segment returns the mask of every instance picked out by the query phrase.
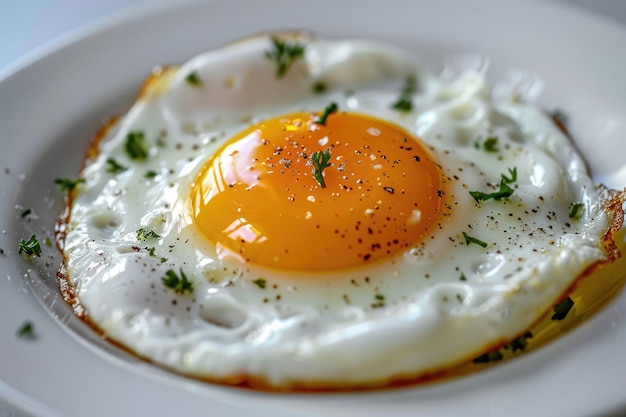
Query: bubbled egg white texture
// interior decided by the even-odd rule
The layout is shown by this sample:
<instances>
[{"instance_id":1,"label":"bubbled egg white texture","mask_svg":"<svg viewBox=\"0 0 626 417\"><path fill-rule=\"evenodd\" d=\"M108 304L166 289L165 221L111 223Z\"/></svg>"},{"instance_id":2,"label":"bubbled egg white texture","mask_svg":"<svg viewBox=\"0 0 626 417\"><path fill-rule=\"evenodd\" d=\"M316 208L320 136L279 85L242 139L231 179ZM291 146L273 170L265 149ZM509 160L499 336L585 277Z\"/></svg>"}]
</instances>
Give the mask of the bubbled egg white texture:
<instances>
[{"instance_id":1,"label":"bubbled egg white texture","mask_svg":"<svg viewBox=\"0 0 626 417\"><path fill-rule=\"evenodd\" d=\"M606 207L610 194L592 183L582 159L545 111L507 95L494 100L482 66L468 66L451 77L439 78L428 73L411 53L378 43L360 40L321 40L302 35L284 35L288 43L304 45L304 51L279 78L275 61L266 56L274 46L269 35L247 39L195 57L183 66L156 72L132 108L94 144L97 154L87 160L73 197L64 240L66 275L88 319L109 337L155 363L185 374L217 381L277 387L345 388L383 385L396 379L416 377L469 361L499 342L517 337L554 304L587 268L614 255L602 242L614 219ZM271 166L248 183L228 182L228 163L247 150L226 148L232 139L256 131L264 122L287 129L319 130L321 135L307 152L289 154L273 143L283 171L291 171L300 188L287 196L300 209L290 212L286 199L259 201L242 214L227 192L264 191ZM259 232L251 222L241 229L259 240L286 239L275 253L247 251L252 243L223 242L206 231L215 216L242 222L259 212L277 216L268 223L274 234ZM217 211L197 216L207 191L198 191L206 174L223 176L226 201ZM367 180L341 159L344 136L371 141L349 151L379 173ZM331 165L324 170L325 188L313 177L312 151L330 149ZM402 168L393 188L384 182L394 163L408 167L431 165L429 177L412 177ZM386 206L424 185L425 197L408 210ZM407 157L391 158L380 132L397 126L395 152ZM477 202L469 192L497 193L503 185L514 190L510 196ZM338 138L332 135L356 119L373 126ZM321 226L322 232L283 227L291 221ZM329 114L325 124L315 123L333 101L339 110ZM347 194L360 196L358 209L342 201ZM402 224L427 225L405 237ZM357 241L384 234L381 246ZM581 218L568 216L572 203L580 203ZM128 137L143 143L147 154L137 153ZM412 109L394 108L400 97L412 103ZM226 162L209 167L217 152ZM317 257L287 254L308 249ZM304 159L297 176L293 171L296 158ZM354 230L370 221L372 232ZM354 223L332 223L339 216Z\"/></svg>"}]
</instances>

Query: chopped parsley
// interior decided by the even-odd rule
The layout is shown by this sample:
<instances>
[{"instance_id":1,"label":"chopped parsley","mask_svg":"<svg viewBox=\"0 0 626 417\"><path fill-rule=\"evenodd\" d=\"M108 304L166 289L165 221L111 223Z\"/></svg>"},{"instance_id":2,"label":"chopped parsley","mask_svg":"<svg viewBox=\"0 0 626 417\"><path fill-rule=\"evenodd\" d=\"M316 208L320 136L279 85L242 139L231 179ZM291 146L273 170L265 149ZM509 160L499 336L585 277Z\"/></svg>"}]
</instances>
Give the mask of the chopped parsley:
<instances>
[{"instance_id":1,"label":"chopped parsley","mask_svg":"<svg viewBox=\"0 0 626 417\"><path fill-rule=\"evenodd\" d=\"M54 180L54 183L59 185L61 190L62 191L66 192L67 191L72 191L78 184L86 182L83 178L79 178L75 180L73 180L66 178L60 178Z\"/></svg>"},{"instance_id":2,"label":"chopped parsley","mask_svg":"<svg viewBox=\"0 0 626 417\"><path fill-rule=\"evenodd\" d=\"M266 58L276 63L276 76L281 79L287 72L291 65L298 59L304 55L305 45L297 43L290 43L286 41L282 41L276 37L272 37L272 48L265 53Z\"/></svg>"},{"instance_id":3,"label":"chopped parsley","mask_svg":"<svg viewBox=\"0 0 626 417\"><path fill-rule=\"evenodd\" d=\"M20 327L17 331L16 333L19 338L26 339L32 339L35 337L34 326L32 322L28 321L26 321Z\"/></svg>"},{"instance_id":4,"label":"chopped parsley","mask_svg":"<svg viewBox=\"0 0 626 417\"><path fill-rule=\"evenodd\" d=\"M148 156L148 151L145 144L145 137L144 133L139 131L135 131L128 134L126 139L125 148L127 154L131 159L140 160L145 160Z\"/></svg>"},{"instance_id":5,"label":"chopped parsley","mask_svg":"<svg viewBox=\"0 0 626 417\"><path fill-rule=\"evenodd\" d=\"M413 107L412 100L412 96L415 91L415 78L412 76L407 77L405 85L398 100L391 105L392 108L399 111L406 112L411 111Z\"/></svg>"},{"instance_id":6,"label":"chopped parsley","mask_svg":"<svg viewBox=\"0 0 626 417\"><path fill-rule=\"evenodd\" d=\"M311 155L311 160L313 164L314 170L313 175L316 180L322 188L326 187L325 181L322 173L324 169L332 165L329 163L331 155L330 154L330 148L328 148L323 152L319 151L315 152Z\"/></svg>"},{"instance_id":7,"label":"chopped parsley","mask_svg":"<svg viewBox=\"0 0 626 417\"><path fill-rule=\"evenodd\" d=\"M118 163L115 159L111 158L108 158L106 162L108 165L107 172L117 174L125 171L129 168Z\"/></svg>"},{"instance_id":8,"label":"chopped parsley","mask_svg":"<svg viewBox=\"0 0 626 417\"><path fill-rule=\"evenodd\" d=\"M194 71L190 73L185 77L185 81L189 84L193 86L198 86L202 85L202 81L197 72L195 71Z\"/></svg>"},{"instance_id":9,"label":"chopped parsley","mask_svg":"<svg viewBox=\"0 0 626 417\"><path fill-rule=\"evenodd\" d=\"M322 81L318 81L313 84L312 89L313 93L320 94L326 92L327 88L328 87L326 83Z\"/></svg>"},{"instance_id":10,"label":"chopped parsley","mask_svg":"<svg viewBox=\"0 0 626 417\"><path fill-rule=\"evenodd\" d=\"M466 245L469 245L473 243L485 248L487 247L487 243L478 239L468 235L464 232L462 232L462 234L465 240Z\"/></svg>"},{"instance_id":11,"label":"chopped parsley","mask_svg":"<svg viewBox=\"0 0 626 417\"><path fill-rule=\"evenodd\" d=\"M382 294L375 294L374 299L375 297L375 302L371 304L371 307L374 308L380 308L385 306L385 296Z\"/></svg>"},{"instance_id":12,"label":"chopped parsley","mask_svg":"<svg viewBox=\"0 0 626 417\"><path fill-rule=\"evenodd\" d=\"M510 197L514 193L514 189L508 185L516 181L517 179L517 168L512 168L514 169L509 168L508 170L510 175L510 178L503 174L501 175L501 179L498 191L491 193L485 193L477 191L469 191L470 194L474 199L477 203L488 200L493 199L497 201L501 200L501 199Z\"/></svg>"},{"instance_id":13,"label":"chopped parsley","mask_svg":"<svg viewBox=\"0 0 626 417\"><path fill-rule=\"evenodd\" d=\"M33 256L40 256L42 251L41 252L41 247L39 242L34 234L27 240L21 239L18 245L19 249L19 254L25 253L26 255Z\"/></svg>"},{"instance_id":14,"label":"chopped parsley","mask_svg":"<svg viewBox=\"0 0 626 417\"><path fill-rule=\"evenodd\" d=\"M147 171L144 175L145 178L150 179L151 179L157 176L159 174L155 171L151 170L149 171Z\"/></svg>"},{"instance_id":15,"label":"chopped parsley","mask_svg":"<svg viewBox=\"0 0 626 417\"><path fill-rule=\"evenodd\" d=\"M333 102L331 102L325 109L322 115L317 119L315 123L322 125L326 125L326 121L330 114L334 113L338 111L338 107L337 103Z\"/></svg>"},{"instance_id":16,"label":"chopped parsley","mask_svg":"<svg viewBox=\"0 0 626 417\"><path fill-rule=\"evenodd\" d=\"M550 319L554 321L559 321L565 319L575 302L569 297L566 298L555 305L553 309L554 313Z\"/></svg>"},{"instance_id":17,"label":"chopped parsley","mask_svg":"<svg viewBox=\"0 0 626 417\"><path fill-rule=\"evenodd\" d=\"M473 360L473 363L479 364L480 363L485 363L494 362L502 360L504 356L503 355L499 349L497 349L497 350L489 352L486 353L480 356L479 356Z\"/></svg>"},{"instance_id":18,"label":"chopped parsley","mask_svg":"<svg viewBox=\"0 0 626 417\"><path fill-rule=\"evenodd\" d=\"M161 237L161 236L151 229L149 230L141 228L137 230L137 237L140 241L144 241L148 239L157 239Z\"/></svg>"},{"instance_id":19,"label":"chopped parsley","mask_svg":"<svg viewBox=\"0 0 626 417\"><path fill-rule=\"evenodd\" d=\"M584 209L584 204L580 202L575 202L570 205L568 214L570 218L576 220L580 220L582 216Z\"/></svg>"},{"instance_id":20,"label":"chopped parsley","mask_svg":"<svg viewBox=\"0 0 626 417\"><path fill-rule=\"evenodd\" d=\"M497 201L506 198L510 197L513 193L514 189L507 185L503 177L500 183L500 186L498 191L491 193L485 193L477 191L470 191L470 194L474 199L477 203L491 199L493 199Z\"/></svg>"},{"instance_id":21,"label":"chopped parsley","mask_svg":"<svg viewBox=\"0 0 626 417\"><path fill-rule=\"evenodd\" d=\"M506 177L505 173L501 175L502 181L503 181L508 184L513 183L517 181L517 168L515 167L513 168L508 168L508 171L510 175L510 178Z\"/></svg>"},{"instance_id":22,"label":"chopped parsley","mask_svg":"<svg viewBox=\"0 0 626 417\"><path fill-rule=\"evenodd\" d=\"M148 247L149 256L154 257L156 257L156 248L154 247L150 247L149 249Z\"/></svg>"},{"instance_id":23,"label":"chopped parsley","mask_svg":"<svg viewBox=\"0 0 626 417\"><path fill-rule=\"evenodd\" d=\"M497 152L499 151L498 144L498 138L496 137L489 137L483 142L483 147L486 152Z\"/></svg>"},{"instance_id":24,"label":"chopped parsley","mask_svg":"<svg viewBox=\"0 0 626 417\"><path fill-rule=\"evenodd\" d=\"M526 332L526 333L500 348L491 351L479 356L473 360L473 363L480 364L499 361L503 359L507 351L513 354L519 351L525 350L528 344L528 339L532 338L533 336L531 332Z\"/></svg>"},{"instance_id":25,"label":"chopped parsley","mask_svg":"<svg viewBox=\"0 0 626 417\"><path fill-rule=\"evenodd\" d=\"M258 279L251 281L260 288L263 289L265 289L267 284L266 280L263 278L258 278Z\"/></svg>"},{"instance_id":26,"label":"chopped parsley","mask_svg":"<svg viewBox=\"0 0 626 417\"><path fill-rule=\"evenodd\" d=\"M193 283L188 280L181 267L180 272L180 277L171 269L166 272L166 276L162 280L163 284L168 288L179 294L183 294L186 292L193 293Z\"/></svg>"},{"instance_id":27,"label":"chopped parsley","mask_svg":"<svg viewBox=\"0 0 626 417\"><path fill-rule=\"evenodd\" d=\"M465 275L463 274L465 273L461 273L460 277L459 278L460 281L467 281L467 279Z\"/></svg>"},{"instance_id":28,"label":"chopped parsley","mask_svg":"<svg viewBox=\"0 0 626 417\"><path fill-rule=\"evenodd\" d=\"M505 345L504 349L508 349L510 348L513 353L517 352L518 350L521 351L525 350L528 344L528 339L532 338L533 334L529 331L523 335L517 338L512 341L507 345Z\"/></svg>"}]
</instances>

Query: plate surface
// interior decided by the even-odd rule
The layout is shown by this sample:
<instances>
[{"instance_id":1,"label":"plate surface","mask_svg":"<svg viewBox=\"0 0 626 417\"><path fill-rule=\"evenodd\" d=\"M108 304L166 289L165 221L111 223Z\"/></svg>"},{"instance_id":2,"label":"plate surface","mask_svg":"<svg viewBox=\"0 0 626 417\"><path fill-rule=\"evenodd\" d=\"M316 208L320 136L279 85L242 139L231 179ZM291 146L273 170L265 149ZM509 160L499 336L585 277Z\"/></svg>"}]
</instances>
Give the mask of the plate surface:
<instances>
[{"instance_id":1,"label":"plate surface","mask_svg":"<svg viewBox=\"0 0 626 417\"><path fill-rule=\"evenodd\" d=\"M626 355L626 294L622 294L596 316L547 347L472 376L426 386L390 391L327 395L284 395L259 393L203 384L170 375L119 355L113 348L97 348L101 341L75 336L86 329L65 307L53 285L59 258L54 248L43 246L46 266L38 268L18 257L17 244L21 239L51 231L62 198L52 179L77 175L88 140L105 116L123 112L130 105L139 85L154 65L181 63L200 52L257 32L288 29L307 29L328 37L365 37L391 42L416 51L433 70L441 67L445 57L465 53L486 54L492 63L489 76L497 80L512 70L530 71L546 83L538 103L548 108L563 108L570 117L572 130L597 179L619 189L626 185L626 159L621 151L621 139L626 136L626 56L622 53L626 32L618 26L580 12L545 3L493 0L396 0L392 2L362 0L356 10L350 1L239 0L181 4L175 7L149 7L118 17L66 38L0 75L0 123L4 145L0 158L1 221L0 332L0 398L34 415L49 416L174 415L267 416L456 416L601 415L626 410ZM35 340L17 338L16 330L28 319L35 325ZM29 221L20 217L25 208L34 212Z\"/></svg>"}]
</instances>

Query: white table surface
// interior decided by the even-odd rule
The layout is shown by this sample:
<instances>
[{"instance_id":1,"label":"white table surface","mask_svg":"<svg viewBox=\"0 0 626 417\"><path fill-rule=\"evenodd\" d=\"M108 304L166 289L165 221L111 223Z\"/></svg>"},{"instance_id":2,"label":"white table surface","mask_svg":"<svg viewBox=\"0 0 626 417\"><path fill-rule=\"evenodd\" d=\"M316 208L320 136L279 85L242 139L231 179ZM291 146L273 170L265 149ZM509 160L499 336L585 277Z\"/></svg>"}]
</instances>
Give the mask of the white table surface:
<instances>
[{"instance_id":1,"label":"white table surface","mask_svg":"<svg viewBox=\"0 0 626 417\"><path fill-rule=\"evenodd\" d=\"M127 12L132 9L148 7L156 3L176 3L177 0L12 0L0 0L0 74L11 72L11 68L19 66L20 61L26 59L40 48L45 48L46 44L83 27L93 24L99 20L114 18L116 14ZM626 28L626 0L517 0L521 1L541 1L567 4L596 14L617 22ZM24 414L9 407L0 400L0 416L22 417Z\"/></svg>"}]
</instances>

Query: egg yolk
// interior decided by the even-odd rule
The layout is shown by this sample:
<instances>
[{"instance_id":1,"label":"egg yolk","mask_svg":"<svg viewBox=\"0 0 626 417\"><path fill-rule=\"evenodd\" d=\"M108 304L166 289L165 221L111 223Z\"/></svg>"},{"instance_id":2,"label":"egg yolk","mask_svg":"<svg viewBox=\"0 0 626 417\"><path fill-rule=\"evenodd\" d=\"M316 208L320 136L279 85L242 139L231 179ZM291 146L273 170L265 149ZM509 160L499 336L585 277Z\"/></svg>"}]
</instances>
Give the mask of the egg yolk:
<instances>
[{"instance_id":1,"label":"egg yolk","mask_svg":"<svg viewBox=\"0 0 626 417\"><path fill-rule=\"evenodd\" d=\"M324 121L321 114L297 113L266 120L245 130L227 142L204 166L193 185L191 197L191 215L196 226L216 245L220 258L235 257L241 261L280 269L310 271L354 267L385 258L418 244L437 222L442 210L444 192L439 167L422 144L401 128L384 121L358 114L339 112L330 114Z\"/></svg>"}]
</instances>

